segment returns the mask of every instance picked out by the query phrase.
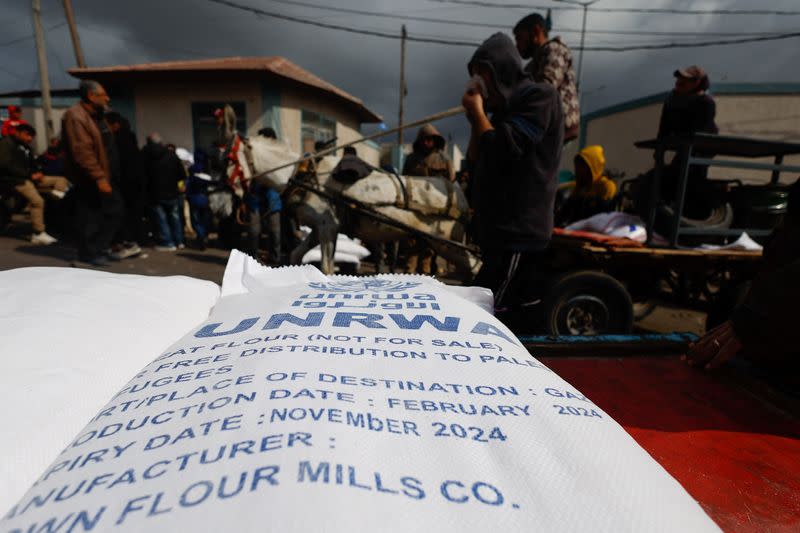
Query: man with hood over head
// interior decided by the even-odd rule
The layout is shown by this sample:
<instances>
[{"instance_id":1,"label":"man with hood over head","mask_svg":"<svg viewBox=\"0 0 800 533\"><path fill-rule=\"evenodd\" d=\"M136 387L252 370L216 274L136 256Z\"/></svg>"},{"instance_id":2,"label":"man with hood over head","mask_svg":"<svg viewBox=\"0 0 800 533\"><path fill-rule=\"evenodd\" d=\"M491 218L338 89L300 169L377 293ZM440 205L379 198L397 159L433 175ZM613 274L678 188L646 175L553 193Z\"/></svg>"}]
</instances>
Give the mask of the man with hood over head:
<instances>
[{"instance_id":1,"label":"man with hood over head","mask_svg":"<svg viewBox=\"0 0 800 533\"><path fill-rule=\"evenodd\" d=\"M405 160L402 174L408 176L442 177L451 181L455 181L455 171L453 165L444 152L446 140L432 124L426 124L420 128L413 146L413 151ZM410 248L407 259L406 268L406 273L416 273L419 265L422 274L429 275L433 273L434 263L434 253L432 249L414 239L409 239ZM418 258L422 255L421 264Z\"/></svg>"},{"instance_id":2,"label":"man with hood over head","mask_svg":"<svg viewBox=\"0 0 800 533\"><path fill-rule=\"evenodd\" d=\"M605 166L606 162L602 146L593 145L583 148L574 158L575 187L567 200L556 215L556 225L563 226L602 213L614 211L617 192L617 186L615 182L606 176Z\"/></svg>"},{"instance_id":3,"label":"man with hood over head","mask_svg":"<svg viewBox=\"0 0 800 533\"><path fill-rule=\"evenodd\" d=\"M522 61L513 41L501 32L484 41L467 65L472 78L462 99L471 127L471 138L467 155L473 176L473 206L475 210L476 239L483 252L483 266L474 283L492 289L495 296L495 307L500 311L514 302L507 302L507 295L521 296L516 288L519 277L529 275L549 245L553 227L553 211L557 184L556 175L560 161L564 132L562 107L558 94L552 85L534 82L523 70Z\"/></svg>"}]
</instances>

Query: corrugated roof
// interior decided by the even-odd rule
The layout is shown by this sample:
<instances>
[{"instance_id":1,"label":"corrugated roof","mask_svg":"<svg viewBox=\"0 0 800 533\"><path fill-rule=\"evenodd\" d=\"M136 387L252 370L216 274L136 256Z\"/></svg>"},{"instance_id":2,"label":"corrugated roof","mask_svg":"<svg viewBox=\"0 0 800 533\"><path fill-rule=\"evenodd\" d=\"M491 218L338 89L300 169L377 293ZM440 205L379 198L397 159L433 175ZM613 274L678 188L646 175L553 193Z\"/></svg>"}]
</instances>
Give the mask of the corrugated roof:
<instances>
[{"instance_id":1,"label":"corrugated roof","mask_svg":"<svg viewBox=\"0 0 800 533\"><path fill-rule=\"evenodd\" d=\"M265 57L235 57L182 61L175 61L101 67L73 68L68 70L71 75L82 79L99 76L131 75L153 73L195 72L195 73L224 71L237 72L263 72L322 91L341 99L358 108L362 122L381 122L382 118L365 107L362 101L354 96L325 81L285 58L278 56L267 56Z\"/></svg>"}]
</instances>

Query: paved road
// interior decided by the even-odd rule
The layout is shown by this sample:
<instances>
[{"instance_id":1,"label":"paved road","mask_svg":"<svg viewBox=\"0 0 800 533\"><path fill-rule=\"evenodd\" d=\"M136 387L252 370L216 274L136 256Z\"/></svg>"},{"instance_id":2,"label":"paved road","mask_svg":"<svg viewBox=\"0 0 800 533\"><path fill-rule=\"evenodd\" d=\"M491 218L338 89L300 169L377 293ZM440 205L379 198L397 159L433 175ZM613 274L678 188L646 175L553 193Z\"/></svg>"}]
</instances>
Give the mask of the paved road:
<instances>
[{"instance_id":1,"label":"paved road","mask_svg":"<svg viewBox=\"0 0 800 533\"><path fill-rule=\"evenodd\" d=\"M151 248L145 248L142 256L128 259L114 263L103 270L119 273L166 276L171 275L185 275L208 280L221 284L223 274L229 251L224 249L210 248L205 251L186 249L175 252L158 252ZM76 258L75 248L67 244L59 244L48 246L36 246L27 241L25 232L30 227L23 224L16 224L0 237L0 270L23 267L42 266L71 267ZM697 311L671 307L659 306L648 316L635 324L639 330L663 333L677 331L702 334L704 329L705 314Z\"/></svg>"},{"instance_id":2,"label":"paved road","mask_svg":"<svg viewBox=\"0 0 800 533\"><path fill-rule=\"evenodd\" d=\"M228 250L210 248L205 251L194 250L189 248L175 252L158 252L151 248L144 248L144 253L140 256L113 263L103 270L118 273L167 276L172 275L184 275L209 280L220 284L229 252ZM71 267L77 256L75 248L71 245L59 243L48 246L33 245L26 239L30 231L23 225L13 225L7 232L0 236L0 270L34 266Z\"/></svg>"}]
</instances>

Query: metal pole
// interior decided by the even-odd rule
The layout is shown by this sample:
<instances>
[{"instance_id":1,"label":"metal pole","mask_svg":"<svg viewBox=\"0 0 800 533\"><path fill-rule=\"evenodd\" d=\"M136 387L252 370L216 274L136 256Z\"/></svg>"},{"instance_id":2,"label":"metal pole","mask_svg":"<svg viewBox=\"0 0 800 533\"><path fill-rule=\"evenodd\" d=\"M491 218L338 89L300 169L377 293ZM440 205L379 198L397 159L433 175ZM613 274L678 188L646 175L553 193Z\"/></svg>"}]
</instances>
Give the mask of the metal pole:
<instances>
[{"instance_id":1,"label":"metal pole","mask_svg":"<svg viewBox=\"0 0 800 533\"><path fill-rule=\"evenodd\" d=\"M38 62L40 77L40 84L42 104L44 115L47 141L54 136L54 132L52 116L52 109L49 78L44 35L41 23L41 0L32 0L32 13Z\"/></svg>"},{"instance_id":2,"label":"metal pole","mask_svg":"<svg viewBox=\"0 0 800 533\"><path fill-rule=\"evenodd\" d=\"M72 7L71 0L63 0L63 4L66 17L69 28L77 65L80 68L85 68L86 65L80 40L75 21Z\"/></svg>"},{"instance_id":3,"label":"metal pole","mask_svg":"<svg viewBox=\"0 0 800 533\"><path fill-rule=\"evenodd\" d=\"M276 171L296 165L302 162L307 161L333 153L345 147L386 136L397 132L403 127L397 127L386 131L382 131L333 147L302 157L296 160L262 172L252 178L253 179ZM406 128L419 126L463 113L464 109L461 105L453 108L431 115L405 125Z\"/></svg>"},{"instance_id":4,"label":"metal pole","mask_svg":"<svg viewBox=\"0 0 800 533\"><path fill-rule=\"evenodd\" d=\"M398 123L399 127L398 132L398 144L401 150L404 142L403 136L404 130L404 100L406 93L405 70L406 41L407 35L406 26L402 25L401 44L401 53L400 76L400 91L399 108Z\"/></svg>"}]
</instances>

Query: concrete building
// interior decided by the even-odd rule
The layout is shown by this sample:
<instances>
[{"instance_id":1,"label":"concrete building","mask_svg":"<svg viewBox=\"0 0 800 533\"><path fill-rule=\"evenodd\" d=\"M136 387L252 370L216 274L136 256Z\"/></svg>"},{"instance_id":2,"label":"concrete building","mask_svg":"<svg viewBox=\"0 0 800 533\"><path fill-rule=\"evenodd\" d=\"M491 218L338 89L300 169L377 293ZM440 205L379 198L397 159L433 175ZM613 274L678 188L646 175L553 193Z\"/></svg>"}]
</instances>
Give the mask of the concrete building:
<instances>
[{"instance_id":1,"label":"concrete building","mask_svg":"<svg viewBox=\"0 0 800 533\"><path fill-rule=\"evenodd\" d=\"M273 56L248 58L239 57L102 67L76 68L67 71L78 79L93 79L103 84L111 96L111 106L130 120L141 142L147 134L157 131L165 141L190 149L210 146L217 134L212 112L226 103L231 104L237 114L239 131L253 137L262 127L270 127L297 152L313 151L314 141L337 138L340 143L360 138L360 124L381 122L382 118L367 108L362 101L282 57ZM0 95L0 105L17 104L22 106L25 117L32 116L37 127L44 127L38 94L18 93L14 95ZM59 129L61 112L78 99L76 91L69 91L63 95L54 94L54 121ZM379 160L379 149L375 143L364 143L357 146L360 157L377 166ZM46 140L40 139L37 148L42 149Z\"/></svg>"},{"instance_id":2,"label":"concrete building","mask_svg":"<svg viewBox=\"0 0 800 533\"><path fill-rule=\"evenodd\" d=\"M722 135L750 137L793 142L800 142L800 84L732 84L718 83L711 86L717 108L716 121ZM634 148L634 141L656 138L662 104L669 93L665 92L625 102L589 113L582 117L580 146L599 144L604 147L608 168L624 171L627 177L633 177L653 167L653 152ZM763 182L769 180L769 173L764 172L712 167L709 172L710 177L727 178L737 178L752 182ZM562 168L570 169L578 144L566 148L562 162ZM786 157L784 163L788 165L800 165L800 157ZM798 179L795 175L785 174L780 177L784 183Z\"/></svg>"}]
</instances>

